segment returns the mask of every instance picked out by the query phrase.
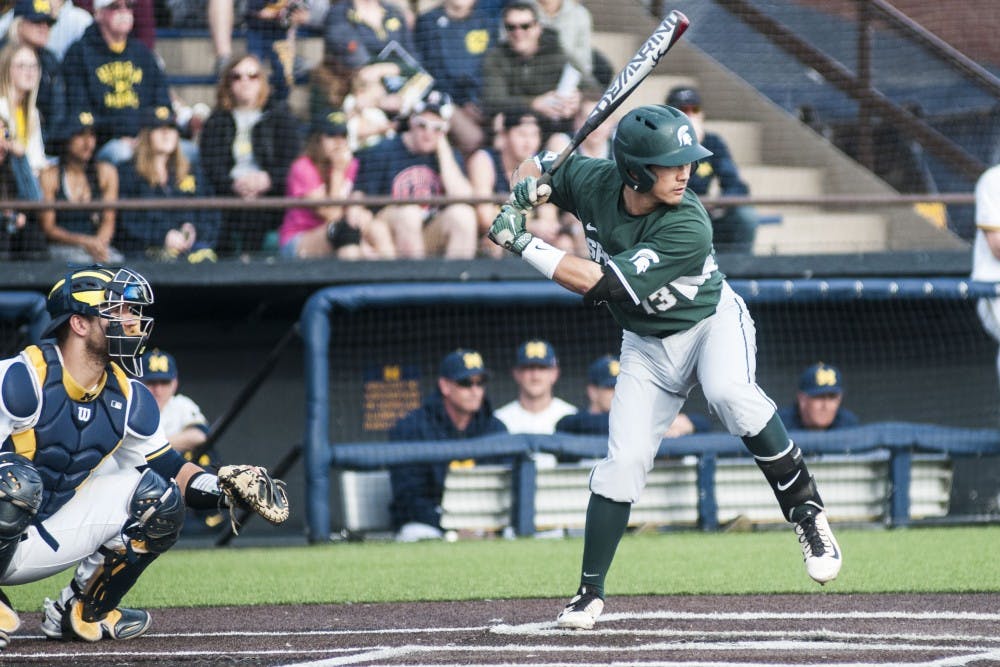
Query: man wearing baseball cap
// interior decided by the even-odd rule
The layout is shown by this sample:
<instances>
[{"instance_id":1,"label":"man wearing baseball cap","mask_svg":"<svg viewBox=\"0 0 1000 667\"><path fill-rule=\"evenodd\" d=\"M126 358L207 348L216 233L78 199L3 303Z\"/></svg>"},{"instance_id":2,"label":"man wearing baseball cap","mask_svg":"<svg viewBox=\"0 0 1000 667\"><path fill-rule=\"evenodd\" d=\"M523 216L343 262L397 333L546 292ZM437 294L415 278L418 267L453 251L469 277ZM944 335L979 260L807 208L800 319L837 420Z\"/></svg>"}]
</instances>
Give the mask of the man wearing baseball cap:
<instances>
[{"instance_id":1,"label":"man wearing baseball cap","mask_svg":"<svg viewBox=\"0 0 1000 667\"><path fill-rule=\"evenodd\" d=\"M512 376L518 387L518 397L496 410L496 417L503 422L511 433L553 434L559 420L567 415L577 413L577 407L554 395L553 391L560 374L559 363L554 349L548 341L541 339L529 339L517 347L516 363L512 370Z\"/></svg>"},{"instance_id":2,"label":"man wearing baseball cap","mask_svg":"<svg viewBox=\"0 0 1000 667\"><path fill-rule=\"evenodd\" d=\"M447 354L440 364L435 391L425 399L421 407L404 416L389 433L390 441L458 440L505 432L504 424L494 417L486 393L486 385L490 375L479 352L461 347ZM440 523L442 495L449 464L443 462L397 466L390 469L392 493L390 512L398 541L409 542L427 539L440 539L443 535Z\"/></svg>"},{"instance_id":3,"label":"man wearing baseball cap","mask_svg":"<svg viewBox=\"0 0 1000 667\"><path fill-rule=\"evenodd\" d=\"M749 196L749 187L742 178L728 146L721 136L706 130L703 102L698 89L688 86L679 86L670 90L665 103L680 110L690 118L701 145L711 152L710 156L699 161L692 171L687 187L701 197L706 196L713 181L717 180L720 194L724 196ZM758 222L757 216L752 207L744 206L709 209L713 227L713 242L717 251L747 253L751 252Z\"/></svg>"},{"instance_id":4,"label":"man wearing baseball cap","mask_svg":"<svg viewBox=\"0 0 1000 667\"><path fill-rule=\"evenodd\" d=\"M449 123L453 109L450 95L432 89L404 119L406 128L400 135L382 140L359 155L360 165L355 191L368 195L389 196L399 199L440 197L467 198L475 193L467 176L464 158L448 141ZM474 208L468 203L450 203L441 208L403 203L382 207L376 214L376 219L384 221L392 231L399 258L418 259L435 256L451 259L471 259L475 254L478 242L478 233Z\"/></svg>"},{"instance_id":5,"label":"man wearing baseball cap","mask_svg":"<svg viewBox=\"0 0 1000 667\"><path fill-rule=\"evenodd\" d=\"M828 430L858 426L860 422L855 414L842 406L844 390L840 370L821 361L805 368L801 375L795 404L786 406L779 411L779 415L789 429Z\"/></svg>"},{"instance_id":6,"label":"man wearing baseball cap","mask_svg":"<svg viewBox=\"0 0 1000 667\"><path fill-rule=\"evenodd\" d=\"M77 42L70 46L63 61L63 73L66 83L66 101L68 110L90 109L94 115L99 148L97 157L118 165L131 158L145 112L156 107L171 107L171 102L165 73L151 49L130 34L134 25L132 0L94 0L94 22ZM192 144L185 151L197 150Z\"/></svg>"},{"instance_id":7,"label":"man wearing baseball cap","mask_svg":"<svg viewBox=\"0 0 1000 667\"><path fill-rule=\"evenodd\" d=\"M157 348L146 352L141 359L142 374L141 381L150 391L155 399L160 412L160 424L172 448L182 454L184 458L212 471L217 470L222 463L212 448L195 456L195 452L207 439L209 424L199 405L186 395L178 393L179 382L177 362L173 355ZM185 527L188 531L202 531L206 528L213 530L223 525L224 517L218 508L206 510L188 509Z\"/></svg>"},{"instance_id":8,"label":"man wearing baseball cap","mask_svg":"<svg viewBox=\"0 0 1000 667\"><path fill-rule=\"evenodd\" d=\"M588 400L588 408L561 418L556 425L556 431L579 434L607 434L609 430L609 414L620 369L620 363L617 357L609 354L600 357L592 362L588 369L588 378L586 389Z\"/></svg>"}]
</instances>

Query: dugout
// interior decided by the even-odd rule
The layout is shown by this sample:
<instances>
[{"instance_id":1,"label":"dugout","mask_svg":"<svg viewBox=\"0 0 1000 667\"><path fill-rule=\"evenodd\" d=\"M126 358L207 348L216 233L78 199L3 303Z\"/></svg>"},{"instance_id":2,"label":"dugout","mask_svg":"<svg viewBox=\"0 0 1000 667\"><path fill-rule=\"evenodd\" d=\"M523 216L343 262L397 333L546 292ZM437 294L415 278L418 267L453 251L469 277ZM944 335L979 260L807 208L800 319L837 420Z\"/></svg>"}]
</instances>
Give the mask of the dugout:
<instances>
[{"instance_id":1,"label":"dugout","mask_svg":"<svg viewBox=\"0 0 1000 667\"><path fill-rule=\"evenodd\" d=\"M995 345L982 333L969 300L913 299L855 299L838 303L749 303L758 327L759 382L779 404L791 400L800 368L819 357L841 368L847 384L846 404L866 421L914 421L969 428L993 428L1000 417L994 365ZM538 280L532 269L515 260L458 262L431 261L363 264L259 262L193 266L136 263L135 267L152 281L157 298L153 343L176 354L181 370L181 390L199 402L210 420L220 417L298 319L309 296L325 286L356 284L362 275L374 286L382 282L455 283ZM331 359L332 395L331 441L379 443L383 435L365 431L361 389L366 369L389 362L411 359L422 391L428 387L441 355L459 344L479 347L495 374L489 392L496 406L513 398L515 389L507 370L517 341L537 334L549 338L559 352L564 371L556 392L571 402L582 403L586 364L618 339L617 327L606 317L589 313L485 313L473 304L466 309L401 308L395 313L338 312L336 325L343 328L346 354ZM220 440L218 449L226 460L276 465L291 447L302 443L305 408L304 347L295 337L277 356L278 363L248 400ZM846 273L856 278L968 276L968 254L945 251L880 255L719 258L733 282L752 279L840 278ZM967 519L996 513L996 464L975 458L956 461L951 508ZM239 541L280 535L300 539L305 529L304 467L300 459L287 474L293 507L292 519L281 530L250 521ZM62 269L55 263L0 266L0 285L42 293ZM703 398L694 394L688 408L703 411ZM408 356L407 349L416 347L420 353Z\"/></svg>"}]
</instances>

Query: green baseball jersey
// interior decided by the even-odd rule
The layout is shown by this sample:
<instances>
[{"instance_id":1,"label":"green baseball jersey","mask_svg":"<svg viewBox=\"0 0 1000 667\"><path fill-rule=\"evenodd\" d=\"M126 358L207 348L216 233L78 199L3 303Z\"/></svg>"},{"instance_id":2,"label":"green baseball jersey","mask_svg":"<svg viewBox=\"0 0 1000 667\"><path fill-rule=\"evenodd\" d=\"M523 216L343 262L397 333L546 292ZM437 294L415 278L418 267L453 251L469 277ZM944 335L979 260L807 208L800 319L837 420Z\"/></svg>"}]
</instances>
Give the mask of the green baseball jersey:
<instances>
[{"instance_id":1,"label":"green baseball jersey","mask_svg":"<svg viewBox=\"0 0 1000 667\"><path fill-rule=\"evenodd\" d=\"M715 312L724 279L716 263L712 241L711 219L695 194L689 189L678 206L663 205L647 215L633 216L625 211L622 195L623 182L613 161L571 155L553 175L551 202L575 214L583 223L591 259L611 268L630 296L633 303L618 302L607 304L619 325L640 335L664 336L686 330Z\"/></svg>"}]
</instances>

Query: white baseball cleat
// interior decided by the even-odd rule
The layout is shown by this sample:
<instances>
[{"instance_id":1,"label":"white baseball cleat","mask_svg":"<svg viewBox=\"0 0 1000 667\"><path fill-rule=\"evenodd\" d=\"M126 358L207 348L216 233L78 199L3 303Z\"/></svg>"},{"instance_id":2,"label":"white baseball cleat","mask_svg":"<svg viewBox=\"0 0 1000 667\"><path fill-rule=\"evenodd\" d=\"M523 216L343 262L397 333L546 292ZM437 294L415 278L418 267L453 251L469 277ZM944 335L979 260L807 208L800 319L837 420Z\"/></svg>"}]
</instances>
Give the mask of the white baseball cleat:
<instances>
[{"instance_id":1,"label":"white baseball cleat","mask_svg":"<svg viewBox=\"0 0 1000 667\"><path fill-rule=\"evenodd\" d=\"M585 586L581 586L579 592L559 614L556 623L558 628L569 629L587 630L592 629L598 616L602 613L604 605L603 599L588 590Z\"/></svg>"},{"instance_id":2,"label":"white baseball cleat","mask_svg":"<svg viewBox=\"0 0 1000 667\"><path fill-rule=\"evenodd\" d=\"M75 598L63 603L46 598L44 602L44 616L40 629L49 639L64 640L81 640L94 643L103 639L126 640L140 636L148 630L151 624L151 618L147 611L124 608L117 608L107 613L104 618L91 622L82 619L83 604Z\"/></svg>"},{"instance_id":3,"label":"white baseball cleat","mask_svg":"<svg viewBox=\"0 0 1000 667\"><path fill-rule=\"evenodd\" d=\"M810 514L796 524L794 529L802 549L805 566L810 577L819 583L824 584L835 579L838 575L842 564L842 556L841 551L828 522L826 512L820 511L814 515Z\"/></svg>"}]
</instances>

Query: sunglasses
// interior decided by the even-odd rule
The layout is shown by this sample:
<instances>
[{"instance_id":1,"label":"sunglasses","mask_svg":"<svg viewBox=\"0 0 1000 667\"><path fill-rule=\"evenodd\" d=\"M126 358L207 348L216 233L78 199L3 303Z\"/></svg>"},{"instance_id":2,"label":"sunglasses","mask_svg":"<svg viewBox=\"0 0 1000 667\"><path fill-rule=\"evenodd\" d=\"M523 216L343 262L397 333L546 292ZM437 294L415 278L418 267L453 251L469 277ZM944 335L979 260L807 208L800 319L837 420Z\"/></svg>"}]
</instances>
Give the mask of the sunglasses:
<instances>
[{"instance_id":1,"label":"sunglasses","mask_svg":"<svg viewBox=\"0 0 1000 667\"><path fill-rule=\"evenodd\" d=\"M684 106L679 109L683 112L687 114L692 113L698 113L702 110L700 106Z\"/></svg>"},{"instance_id":2,"label":"sunglasses","mask_svg":"<svg viewBox=\"0 0 1000 667\"><path fill-rule=\"evenodd\" d=\"M237 72L233 71L229 77L230 81L252 80L256 80L260 78L260 72Z\"/></svg>"},{"instance_id":3,"label":"sunglasses","mask_svg":"<svg viewBox=\"0 0 1000 667\"><path fill-rule=\"evenodd\" d=\"M132 10L133 6L131 2L119 2L108 6L104 8L110 11L121 11Z\"/></svg>"},{"instance_id":4,"label":"sunglasses","mask_svg":"<svg viewBox=\"0 0 1000 667\"><path fill-rule=\"evenodd\" d=\"M447 123L440 121L431 121L417 118L410 123L415 127L432 131L437 131L442 132L448 129Z\"/></svg>"},{"instance_id":5,"label":"sunglasses","mask_svg":"<svg viewBox=\"0 0 1000 667\"><path fill-rule=\"evenodd\" d=\"M486 387L487 383L487 380L483 378L463 378L454 382L459 386L464 388L479 387Z\"/></svg>"},{"instance_id":6,"label":"sunglasses","mask_svg":"<svg viewBox=\"0 0 1000 667\"><path fill-rule=\"evenodd\" d=\"M525 31L529 30L535 26L537 22L532 21L527 23L505 23L504 25L505 29L509 32L514 32L518 30Z\"/></svg>"}]
</instances>

